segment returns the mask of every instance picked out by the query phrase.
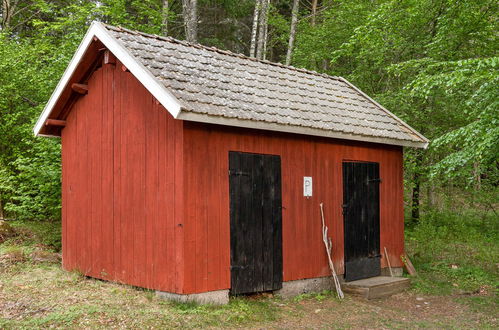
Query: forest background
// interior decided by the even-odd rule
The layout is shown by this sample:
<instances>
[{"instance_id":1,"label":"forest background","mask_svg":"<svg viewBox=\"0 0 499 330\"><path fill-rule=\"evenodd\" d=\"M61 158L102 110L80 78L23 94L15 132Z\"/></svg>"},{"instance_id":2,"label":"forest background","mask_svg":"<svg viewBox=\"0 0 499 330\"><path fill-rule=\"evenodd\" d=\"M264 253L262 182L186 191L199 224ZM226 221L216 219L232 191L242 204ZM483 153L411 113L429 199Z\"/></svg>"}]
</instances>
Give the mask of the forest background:
<instances>
[{"instance_id":1,"label":"forest background","mask_svg":"<svg viewBox=\"0 0 499 330\"><path fill-rule=\"evenodd\" d=\"M35 138L32 131L33 126L89 25L94 20L154 34L171 36L275 62L285 63L332 75L343 76L431 140L427 150L405 149L406 222L409 226L419 223L421 216L439 210L471 209L494 216L496 229L499 190L499 119L498 2L493 0L163 0L2 0L0 11L0 218L40 220L60 220L60 140Z\"/></svg>"}]
</instances>

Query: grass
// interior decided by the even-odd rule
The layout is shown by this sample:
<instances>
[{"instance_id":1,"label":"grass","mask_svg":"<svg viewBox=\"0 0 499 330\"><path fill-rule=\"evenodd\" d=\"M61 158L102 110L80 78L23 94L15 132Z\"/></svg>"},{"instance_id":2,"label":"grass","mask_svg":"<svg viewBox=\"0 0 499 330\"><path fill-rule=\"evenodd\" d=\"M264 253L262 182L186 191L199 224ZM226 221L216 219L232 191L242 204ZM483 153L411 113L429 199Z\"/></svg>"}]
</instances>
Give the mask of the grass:
<instances>
[{"instance_id":1,"label":"grass","mask_svg":"<svg viewBox=\"0 0 499 330\"><path fill-rule=\"evenodd\" d=\"M440 212L426 212L418 225L408 227L406 231L407 250L419 274L414 278L411 291L378 301L365 301L352 296L340 301L331 290L316 294L304 294L288 300L267 296L231 298L230 303L224 306L212 306L169 302L156 297L153 291L88 278L79 273L62 271L58 260L60 245L60 225L56 223L30 222L12 222L18 235L0 244L0 328L38 328L42 327L71 328L143 328L258 327L279 328L300 327L313 328L332 327L340 329L365 327L382 328L497 328L499 247L497 218L469 211L464 213Z\"/></svg>"},{"instance_id":2,"label":"grass","mask_svg":"<svg viewBox=\"0 0 499 330\"><path fill-rule=\"evenodd\" d=\"M413 263L421 275L414 280L415 288L422 292L436 294L470 293L478 293L484 290L496 293L499 283L499 224L498 219L491 214L487 215L469 211L462 213L440 212L427 213L417 226L411 227L406 230L406 243L408 252L413 256Z\"/></svg>"}]
</instances>

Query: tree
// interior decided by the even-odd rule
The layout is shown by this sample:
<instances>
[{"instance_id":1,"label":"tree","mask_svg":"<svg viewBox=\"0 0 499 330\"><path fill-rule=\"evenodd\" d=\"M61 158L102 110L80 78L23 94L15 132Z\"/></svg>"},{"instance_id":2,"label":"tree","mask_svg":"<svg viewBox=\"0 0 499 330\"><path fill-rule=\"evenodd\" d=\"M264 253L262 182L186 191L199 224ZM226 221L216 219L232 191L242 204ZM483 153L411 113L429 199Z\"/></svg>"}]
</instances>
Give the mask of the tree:
<instances>
[{"instance_id":1,"label":"tree","mask_svg":"<svg viewBox=\"0 0 499 330\"><path fill-rule=\"evenodd\" d=\"M198 39L198 31L197 4L197 0L182 0L183 16L185 31L185 36L187 41L191 42L196 43Z\"/></svg>"},{"instance_id":2,"label":"tree","mask_svg":"<svg viewBox=\"0 0 499 330\"><path fill-rule=\"evenodd\" d=\"M292 14L290 32L287 52L285 64L290 66L295 37L296 35L296 30L298 19L299 4L299 0L295 0L293 1Z\"/></svg>"},{"instance_id":3,"label":"tree","mask_svg":"<svg viewBox=\"0 0 499 330\"><path fill-rule=\"evenodd\" d=\"M261 0L261 7L259 16L258 27L258 34L256 54L256 59L265 59L265 52L267 43L268 31L268 16L269 10L270 0Z\"/></svg>"},{"instance_id":4,"label":"tree","mask_svg":"<svg viewBox=\"0 0 499 330\"><path fill-rule=\"evenodd\" d=\"M256 57L257 40L257 36L259 17L262 4L262 0L256 0L255 3L253 18L253 22L252 26L251 35L250 49L249 56L252 57Z\"/></svg>"},{"instance_id":5,"label":"tree","mask_svg":"<svg viewBox=\"0 0 499 330\"><path fill-rule=\"evenodd\" d=\"M161 29L162 35L167 36L168 34L168 30L169 10L169 0L162 0L162 27Z\"/></svg>"}]
</instances>

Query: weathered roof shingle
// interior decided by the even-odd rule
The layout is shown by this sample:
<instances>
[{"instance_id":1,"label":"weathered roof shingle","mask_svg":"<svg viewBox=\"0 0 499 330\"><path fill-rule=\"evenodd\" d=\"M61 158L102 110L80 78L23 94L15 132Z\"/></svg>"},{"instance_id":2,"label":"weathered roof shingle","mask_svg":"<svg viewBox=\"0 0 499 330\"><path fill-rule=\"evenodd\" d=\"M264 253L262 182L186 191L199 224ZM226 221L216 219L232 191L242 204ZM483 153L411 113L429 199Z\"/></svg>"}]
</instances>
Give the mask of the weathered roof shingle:
<instances>
[{"instance_id":1,"label":"weathered roof shingle","mask_svg":"<svg viewBox=\"0 0 499 330\"><path fill-rule=\"evenodd\" d=\"M256 60L242 55L207 47L196 45L170 38L149 35L110 26L106 26L113 36L173 94L181 102L183 111L222 117L326 130L361 136L383 138L394 140L424 143L425 139L407 125L366 96L344 79L279 64Z\"/></svg>"},{"instance_id":2,"label":"weathered roof shingle","mask_svg":"<svg viewBox=\"0 0 499 330\"><path fill-rule=\"evenodd\" d=\"M71 88L71 82L78 82L77 69L83 58L92 57L90 47L98 40L114 54L161 104L177 119L277 131L407 146L426 147L428 140L343 78L330 76L315 72L260 60L209 47L193 44L167 37L155 36L93 22L36 124L34 130L36 135L57 135L57 131L47 130L45 123L48 118L56 119L68 97L66 91Z\"/></svg>"}]
</instances>

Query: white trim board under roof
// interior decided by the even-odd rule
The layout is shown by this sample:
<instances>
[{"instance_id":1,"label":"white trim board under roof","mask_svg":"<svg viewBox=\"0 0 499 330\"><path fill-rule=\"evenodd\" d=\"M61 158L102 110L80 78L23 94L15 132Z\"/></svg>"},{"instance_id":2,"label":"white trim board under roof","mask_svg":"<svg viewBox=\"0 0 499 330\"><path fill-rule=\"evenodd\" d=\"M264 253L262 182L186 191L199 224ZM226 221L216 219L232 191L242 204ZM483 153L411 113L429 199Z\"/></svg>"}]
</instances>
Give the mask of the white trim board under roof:
<instances>
[{"instance_id":1,"label":"white trim board under roof","mask_svg":"<svg viewBox=\"0 0 499 330\"><path fill-rule=\"evenodd\" d=\"M92 51L91 44L97 40L119 60L169 112L176 119L232 126L378 143L426 148L429 142L426 138L343 78L330 76L306 70L255 59L210 47L193 44L171 38L146 34L93 22L46 106L34 127L34 135L46 135L43 129L47 119L61 119L55 109L64 92L71 88L70 84L79 66L85 65L82 60Z\"/></svg>"}]
</instances>

